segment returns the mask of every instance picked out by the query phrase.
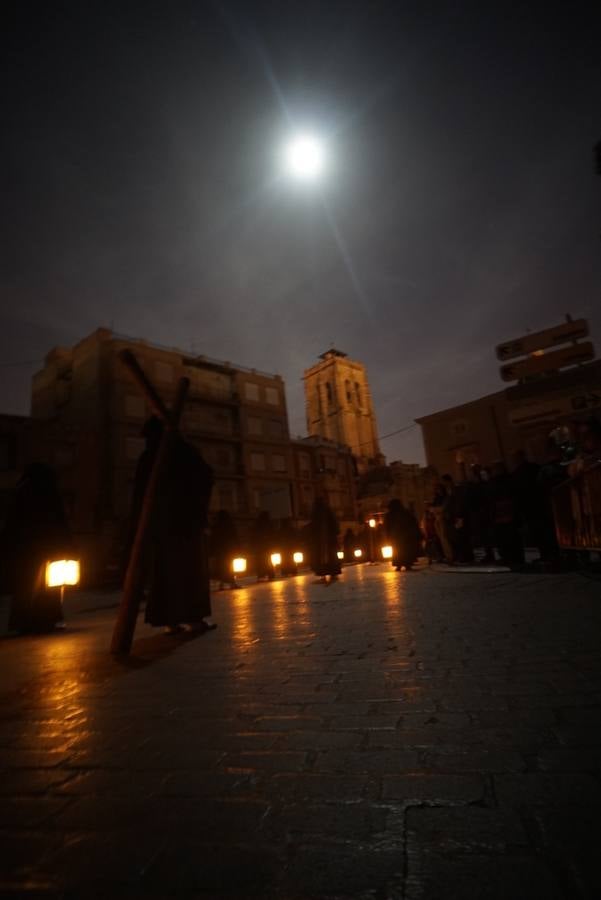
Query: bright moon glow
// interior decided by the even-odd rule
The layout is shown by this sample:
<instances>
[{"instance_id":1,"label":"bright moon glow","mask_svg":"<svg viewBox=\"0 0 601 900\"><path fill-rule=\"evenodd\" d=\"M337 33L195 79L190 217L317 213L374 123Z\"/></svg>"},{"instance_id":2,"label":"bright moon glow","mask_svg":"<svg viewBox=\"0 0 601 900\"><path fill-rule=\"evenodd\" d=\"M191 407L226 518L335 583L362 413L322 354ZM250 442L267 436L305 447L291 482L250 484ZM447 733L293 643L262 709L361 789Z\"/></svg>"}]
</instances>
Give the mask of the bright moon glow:
<instances>
[{"instance_id":1,"label":"bright moon glow","mask_svg":"<svg viewBox=\"0 0 601 900\"><path fill-rule=\"evenodd\" d=\"M311 136L298 136L289 143L285 152L286 165L290 173L299 179L312 180L320 175L324 166L324 149L320 142Z\"/></svg>"}]
</instances>

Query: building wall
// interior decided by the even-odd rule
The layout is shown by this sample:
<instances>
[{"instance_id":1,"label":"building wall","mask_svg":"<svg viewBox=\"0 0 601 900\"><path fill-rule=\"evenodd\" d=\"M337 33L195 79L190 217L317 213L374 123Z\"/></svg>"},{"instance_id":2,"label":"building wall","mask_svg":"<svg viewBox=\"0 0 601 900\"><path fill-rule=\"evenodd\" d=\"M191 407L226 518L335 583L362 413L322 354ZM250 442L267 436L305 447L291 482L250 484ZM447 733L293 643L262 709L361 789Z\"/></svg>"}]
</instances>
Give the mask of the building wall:
<instances>
[{"instance_id":1,"label":"building wall","mask_svg":"<svg viewBox=\"0 0 601 900\"><path fill-rule=\"evenodd\" d=\"M339 351L331 350L322 355L319 363L304 372L307 426L309 435L316 435L335 442L349 446L362 467L381 459L375 415L365 367L361 363L351 360Z\"/></svg>"},{"instance_id":2,"label":"building wall","mask_svg":"<svg viewBox=\"0 0 601 900\"><path fill-rule=\"evenodd\" d=\"M355 525L357 521L356 479L356 468L352 453L348 447L317 437L311 437L293 442L295 479L293 487L295 518L302 525L308 521L313 503L318 495L324 496L341 525L341 529Z\"/></svg>"},{"instance_id":3,"label":"building wall","mask_svg":"<svg viewBox=\"0 0 601 900\"><path fill-rule=\"evenodd\" d=\"M540 378L416 420L421 426L427 462L441 474L448 472L458 479L462 478L471 463L489 466L499 459L510 465L514 451L524 450L531 460L542 462L545 458L549 434L557 424L567 424L601 413L601 360L549 376Z\"/></svg>"},{"instance_id":4,"label":"building wall","mask_svg":"<svg viewBox=\"0 0 601 900\"><path fill-rule=\"evenodd\" d=\"M190 387L180 426L185 437L198 447L213 468L216 480L212 498L212 511L225 507L237 520L242 533L262 508L268 510L274 518L289 518L294 514L293 495L294 458L290 441L284 384L281 377L188 355L174 349L159 347L140 340L123 338L101 328L71 348L59 348L48 353L44 369L33 377L32 414L37 419L64 425L79 423L98 434L95 495L88 499L97 532L111 532L111 541L119 543L126 531L137 459L145 446L140 429L152 410L118 356L124 348L130 349L166 404L173 403L180 376L190 378Z\"/></svg>"}]
</instances>

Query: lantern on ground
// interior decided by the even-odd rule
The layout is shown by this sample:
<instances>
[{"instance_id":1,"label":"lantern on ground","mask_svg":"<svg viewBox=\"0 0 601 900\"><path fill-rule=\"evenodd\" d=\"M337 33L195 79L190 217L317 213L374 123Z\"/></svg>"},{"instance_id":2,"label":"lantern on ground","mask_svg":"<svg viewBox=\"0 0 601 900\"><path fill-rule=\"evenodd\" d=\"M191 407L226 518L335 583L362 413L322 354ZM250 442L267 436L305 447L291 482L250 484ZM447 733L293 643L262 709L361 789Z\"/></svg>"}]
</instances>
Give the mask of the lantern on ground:
<instances>
[{"instance_id":1,"label":"lantern on ground","mask_svg":"<svg viewBox=\"0 0 601 900\"><path fill-rule=\"evenodd\" d=\"M391 560L393 556L393 549L391 545L386 545L381 548L381 552L383 559Z\"/></svg>"},{"instance_id":2,"label":"lantern on ground","mask_svg":"<svg viewBox=\"0 0 601 900\"><path fill-rule=\"evenodd\" d=\"M361 558L363 554L361 549L359 548L358 548L354 550L354 556L357 560Z\"/></svg>"},{"instance_id":3,"label":"lantern on ground","mask_svg":"<svg viewBox=\"0 0 601 900\"><path fill-rule=\"evenodd\" d=\"M298 565L303 563L304 559L304 555L302 552L298 551L293 553L293 559L294 563Z\"/></svg>"},{"instance_id":4,"label":"lantern on ground","mask_svg":"<svg viewBox=\"0 0 601 900\"><path fill-rule=\"evenodd\" d=\"M247 569L247 560L242 557L233 559L232 564L232 570L235 575L245 573Z\"/></svg>"},{"instance_id":5,"label":"lantern on ground","mask_svg":"<svg viewBox=\"0 0 601 900\"><path fill-rule=\"evenodd\" d=\"M282 557L279 552L275 552L271 554L270 559L271 565L275 568L281 565L282 561Z\"/></svg>"},{"instance_id":6,"label":"lantern on ground","mask_svg":"<svg viewBox=\"0 0 601 900\"><path fill-rule=\"evenodd\" d=\"M344 558L344 552L340 550L338 551L337 552L337 558L342 561Z\"/></svg>"},{"instance_id":7,"label":"lantern on ground","mask_svg":"<svg viewBox=\"0 0 601 900\"><path fill-rule=\"evenodd\" d=\"M80 564L79 560L67 559L47 561L45 572L45 583L48 588L60 587L61 601L64 597L64 591L66 586L76 586L80 580Z\"/></svg>"}]
</instances>

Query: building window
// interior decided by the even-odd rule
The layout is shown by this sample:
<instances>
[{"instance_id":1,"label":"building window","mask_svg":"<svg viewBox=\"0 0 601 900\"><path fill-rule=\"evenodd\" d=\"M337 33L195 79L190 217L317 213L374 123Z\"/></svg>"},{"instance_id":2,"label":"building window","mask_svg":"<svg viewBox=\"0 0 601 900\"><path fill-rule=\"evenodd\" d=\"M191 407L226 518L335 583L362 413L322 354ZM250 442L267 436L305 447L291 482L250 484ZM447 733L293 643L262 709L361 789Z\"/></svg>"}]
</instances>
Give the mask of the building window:
<instances>
[{"instance_id":1,"label":"building window","mask_svg":"<svg viewBox=\"0 0 601 900\"><path fill-rule=\"evenodd\" d=\"M468 422L465 420L457 420L451 423L451 433L455 436L461 436L466 434L468 430Z\"/></svg>"},{"instance_id":2,"label":"building window","mask_svg":"<svg viewBox=\"0 0 601 900\"><path fill-rule=\"evenodd\" d=\"M129 417L139 419L143 419L145 416L145 404L143 398L132 394L127 394L125 397L125 414Z\"/></svg>"},{"instance_id":3,"label":"building window","mask_svg":"<svg viewBox=\"0 0 601 900\"><path fill-rule=\"evenodd\" d=\"M352 397L350 381L347 379L345 382L345 386L346 396L347 402L350 403L352 402Z\"/></svg>"},{"instance_id":4,"label":"building window","mask_svg":"<svg viewBox=\"0 0 601 900\"><path fill-rule=\"evenodd\" d=\"M287 472L286 460L283 454L273 454L271 460L272 458L272 468L274 472Z\"/></svg>"},{"instance_id":5,"label":"building window","mask_svg":"<svg viewBox=\"0 0 601 900\"><path fill-rule=\"evenodd\" d=\"M304 453L299 455L298 459L299 463L299 470L302 476L310 476L311 472L310 459L309 455Z\"/></svg>"},{"instance_id":6,"label":"building window","mask_svg":"<svg viewBox=\"0 0 601 900\"><path fill-rule=\"evenodd\" d=\"M248 432L251 435L261 435L263 431L262 425L262 421L260 418L253 416L249 416L247 420Z\"/></svg>"},{"instance_id":7,"label":"building window","mask_svg":"<svg viewBox=\"0 0 601 900\"><path fill-rule=\"evenodd\" d=\"M265 387L265 394L266 402L271 405L279 405L280 400L279 395L277 388L271 387Z\"/></svg>"},{"instance_id":8,"label":"building window","mask_svg":"<svg viewBox=\"0 0 601 900\"><path fill-rule=\"evenodd\" d=\"M329 407L333 406L333 396L332 385L328 382L326 382L326 387L327 403Z\"/></svg>"},{"instance_id":9,"label":"building window","mask_svg":"<svg viewBox=\"0 0 601 900\"><path fill-rule=\"evenodd\" d=\"M258 452L251 452L250 457L251 469L254 471L265 471L265 454Z\"/></svg>"},{"instance_id":10,"label":"building window","mask_svg":"<svg viewBox=\"0 0 601 900\"><path fill-rule=\"evenodd\" d=\"M259 388L258 384L251 382L246 382L244 387L245 395L246 399L252 402L259 402Z\"/></svg>"},{"instance_id":11,"label":"building window","mask_svg":"<svg viewBox=\"0 0 601 900\"><path fill-rule=\"evenodd\" d=\"M284 436L284 427L282 421L278 420L270 420L268 424L269 435L276 438L280 438Z\"/></svg>"},{"instance_id":12,"label":"building window","mask_svg":"<svg viewBox=\"0 0 601 900\"><path fill-rule=\"evenodd\" d=\"M355 382L355 391L357 403L360 408L362 405L361 392L359 383Z\"/></svg>"},{"instance_id":13,"label":"building window","mask_svg":"<svg viewBox=\"0 0 601 900\"><path fill-rule=\"evenodd\" d=\"M220 508L226 510L235 510L235 493L232 485L222 484L218 486L218 495Z\"/></svg>"},{"instance_id":14,"label":"building window","mask_svg":"<svg viewBox=\"0 0 601 900\"><path fill-rule=\"evenodd\" d=\"M143 438L138 437L128 436L125 441L125 455L128 460L137 460L145 448L145 442Z\"/></svg>"},{"instance_id":15,"label":"building window","mask_svg":"<svg viewBox=\"0 0 601 900\"><path fill-rule=\"evenodd\" d=\"M216 465L222 467L226 467L230 466L231 462L231 455L230 448L226 447L218 447L215 451L214 458Z\"/></svg>"},{"instance_id":16,"label":"building window","mask_svg":"<svg viewBox=\"0 0 601 900\"><path fill-rule=\"evenodd\" d=\"M0 471L6 472L16 468L16 440L14 435L0 435Z\"/></svg>"},{"instance_id":17,"label":"building window","mask_svg":"<svg viewBox=\"0 0 601 900\"><path fill-rule=\"evenodd\" d=\"M173 364L157 361L154 367L155 377L157 381L166 384L170 384L173 382L174 374Z\"/></svg>"}]
</instances>

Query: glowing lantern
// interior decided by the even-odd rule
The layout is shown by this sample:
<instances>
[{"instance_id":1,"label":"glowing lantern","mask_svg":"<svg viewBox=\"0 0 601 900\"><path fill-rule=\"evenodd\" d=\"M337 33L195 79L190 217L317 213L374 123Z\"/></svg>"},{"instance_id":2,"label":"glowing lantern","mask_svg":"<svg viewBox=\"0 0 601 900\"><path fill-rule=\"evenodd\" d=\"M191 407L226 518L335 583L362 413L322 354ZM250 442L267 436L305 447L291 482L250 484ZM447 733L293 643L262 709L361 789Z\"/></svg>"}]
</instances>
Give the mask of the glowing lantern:
<instances>
[{"instance_id":1,"label":"glowing lantern","mask_svg":"<svg viewBox=\"0 0 601 900\"><path fill-rule=\"evenodd\" d=\"M375 528L377 524L376 520L374 518L370 518L368 522L370 528Z\"/></svg>"},{"instance_id":2,"label":"glowing lantern","mask_svg":"<svg viewBox=\"0 0 601 900\"><path fill-rule=\"evenodd\" d=\"M246 572L247 566L247 560L244 558L235 558L232 562L232 567L233 573L238 574Z\"/></svg>"},{"instance_id":3,"label":"glowing lantern","mask_svg":"<svg viewBox=\"0 0 601 900\"><path fill-rule=\"evenodd\" d=\"M46 564L45 579L46 587L58 587L73 586L78 584L80 580L80 564L78 560L70 560L65 559L61 560L50 561Z\"/></svg>"},{"instance_id":4,"label":"glowing lantern","mask_svg":"<svg viewBox=\"0 0 601 900\"><path fill-rule=\"evenodd\" d=\"M344 552L340 550L338 551L337 552L337 557L339 560L343 560L344 558Z\"/></svg>"},{"instance_id":5,"label":"glowing lantern","mask_svg":"<svg viewBox=\"0 0 601 900\"><path fill-rule=\"evenodd\" d=\"M275 552L271 554L270 559L271 563L274 568L281 565L282 559L281 554L277 552Z\"/></svg>"},{"instance_id":6,"label":"glowing lantern","mask_svg":"<svg viewBox=\"0 0 601 900\"><path fill-rule=\"evenodd\" d=\"M362 557L362 550L358 548L354 550L354 557L358 559Z\"/></svg>"},{"instance_id":7,"label":"glowing lantern","mask_svg":"<svg viewBox=\"0 0 601 900\"><path fill-rule=\"evenodd\" d=\"M302 552L298 551L299 552L294 552L293 556L293 560L295 564L299 564L303 563L304 559L304 555Z\"/></svg>"},{"instance_id":8,"label":"glowing lantern","mask_svg":"<svg viewBox=\"0 0 601 900\"><path fill-rule=\"evenodd\" d=\"M385 559L392 559L393 555L393 550L392 546L387 545L382 547L381 550L382 557Z\"/></svg>"}]
</instances>

